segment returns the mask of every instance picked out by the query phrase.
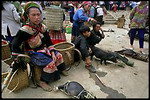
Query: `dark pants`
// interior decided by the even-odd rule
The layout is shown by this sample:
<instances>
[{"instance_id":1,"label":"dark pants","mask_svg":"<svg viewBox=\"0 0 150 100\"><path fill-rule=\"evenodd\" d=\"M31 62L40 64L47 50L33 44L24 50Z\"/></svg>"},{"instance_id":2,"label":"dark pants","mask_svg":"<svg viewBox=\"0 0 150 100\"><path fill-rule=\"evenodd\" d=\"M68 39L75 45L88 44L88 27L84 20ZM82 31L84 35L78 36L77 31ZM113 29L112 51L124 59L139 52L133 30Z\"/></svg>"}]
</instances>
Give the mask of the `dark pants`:
<instances>
[{"instance_id":1,"label":"dark pants","mask_svg":"<svg viewBox=\"0 0 150 100\"><path fill-rule=\"evenodd\" d=\"M96 16L95 20L96 19L99 23L100 21L101 25L105 24L103 22L103 16Z\"/></svg>"},{"instance_id":2,"label":"dark pants","mask_svg":"<svg viewBox=\"0 0 150 100\"><path fill-rule=\"evenodd\" d=\"M141 48L143 48L144 43L144 39L145 29L139 29L135 28L137 29L131 29L130 32L130 44L133 45L134 40L136 33L137 32L138 32L139 42L140 49Z\"/></svg>"}]
</instances>

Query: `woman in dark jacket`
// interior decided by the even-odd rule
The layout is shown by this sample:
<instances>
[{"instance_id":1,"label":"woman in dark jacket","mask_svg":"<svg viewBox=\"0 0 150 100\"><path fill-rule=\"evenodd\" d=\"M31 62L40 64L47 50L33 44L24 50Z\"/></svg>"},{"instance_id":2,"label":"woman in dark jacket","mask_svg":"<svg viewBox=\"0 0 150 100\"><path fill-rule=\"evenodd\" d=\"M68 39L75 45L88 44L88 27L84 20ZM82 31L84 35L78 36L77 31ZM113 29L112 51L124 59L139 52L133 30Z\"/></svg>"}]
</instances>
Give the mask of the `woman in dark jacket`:
<instances>
[{"instance_id":1,"label":"woman in dark jacket","mask_svg":"<svg viewBox=\"0 0 150 100\"><path fill-rule=\"evenodd\" d=\"M29 2L25 7L25 11L29 19L29 23L27 23L22 27L20 29L14 39L12 43L12 55L18 55L18 54L27 52L31 58L32 59L33 54L37 54L37 53L42 55L43 54L49 57L50 61L46 66L38 66L43 68L42 69L40 80L38 83L38 85L47 91L51 91L52 89L48 84L48 82L54 81L60 79L60 73L67 75L65 72L65 66L64 61L62 56L59 52L55 50L48 34L47 29L45 25L41 23L42 21L42 13L37 4L33 2ZM23 42L24 47L24 51L21 50L20 47ZM32 62L35 66L36 64L37 63L33 63L31 59L31 64Z\"/></svg>"}]
</instances>

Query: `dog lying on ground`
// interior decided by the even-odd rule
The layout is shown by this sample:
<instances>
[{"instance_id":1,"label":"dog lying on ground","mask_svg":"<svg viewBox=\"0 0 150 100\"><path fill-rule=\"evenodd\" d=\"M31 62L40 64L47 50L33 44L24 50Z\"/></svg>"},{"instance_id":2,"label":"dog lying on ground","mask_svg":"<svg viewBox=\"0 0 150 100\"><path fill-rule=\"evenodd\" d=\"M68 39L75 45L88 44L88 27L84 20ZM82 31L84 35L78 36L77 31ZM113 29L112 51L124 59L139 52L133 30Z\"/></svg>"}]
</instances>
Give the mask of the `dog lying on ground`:
<instances>
[{"instance_id":1,"label":"dog lying on ground","mask_svg":"<svg viewBox=\"0 0 150 100\"><path fill-rule=\"evenodd\" d=\"M93 58L94 54L97 58L101 59L100 62L102 65L103 61L105 65L107 65L106 62L107 60L110 61L117 63L117 57L112 53L114 52L107 52L99 48L94 46L94 47L91 48L92 52L91 58Z\"/></svg>"},{"instance_id":2,"label":"dog lying on ground","mask_svg":"<svg viewBox=\"0 0 150 100\"><path fill-rule=\"evenodd\" d=\"M89 98L93 99L91 98L95 99L96 97L91 93L84 89L84 88L80 83L73 81L70 82L71 81L66 82L65 84L58 86L54 88L54 91L60 90L68 95L74 97L72 98L83 99L91 99Z\"/></svg>"},{"instance_id":3,"label":"dog lying on ground","mask_svg":"<svg viewBox=\"0 0 150 100\"><path fill-rule=\"evenodd\" d=\"M149 60L149 55L147 54L143 54L133 51L135 50L127 49L121 49L123 50L115 51L116 52L123 55L137 59L143 61L148 62Z\"/></svg>"}]
</instances>

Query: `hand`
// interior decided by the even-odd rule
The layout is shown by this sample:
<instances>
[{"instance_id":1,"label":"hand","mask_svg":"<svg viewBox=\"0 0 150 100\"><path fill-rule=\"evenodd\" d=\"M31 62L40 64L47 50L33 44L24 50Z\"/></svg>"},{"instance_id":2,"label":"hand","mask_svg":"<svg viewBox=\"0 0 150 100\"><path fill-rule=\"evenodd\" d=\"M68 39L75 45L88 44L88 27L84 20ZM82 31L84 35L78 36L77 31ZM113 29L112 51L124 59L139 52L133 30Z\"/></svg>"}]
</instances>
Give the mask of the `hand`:
<instances>
[{"instance_id":1,"label":"hand","mask_svg":"<svg viewBox=\"0 0 150 100\"><path fill-rule=\"evenodd\" d=\"M57 59L55 55L53 55L52 58L54 62L56 62L56 58Z\"/></svg>"},{"instance_id":2,"label":"hand","mask_svg":"<svg viewBox=\"0 0 150 100\"><path fill-rule=\"evenodd\" d=\"M102 38L106 37L105 36L103 32L102 34Z\"/></svg>"},{"instance_id":3,"label":"hand","mask_svg":"<svg viewBox=\"0 0 150 100\"><path fill-rule=\"evenodd\" d=\"M130 29L130 25L129 23L129 27Z\"/></svg>"},{"instance_id":4,"label":"hand","mask_svg":"<svg viewBox=\"0 0 150 100\"><path fill-rule=\"evenodd\" d=\"M86 57L85 62L85 63L87 66L91 65L91 61L90 57Z\"/></svg>"},{"instance_id":5,"label":"hand","mask_svg":"<svg viewBox=\"0 0 150 100\"><path fill-rule=\"evenodd\" d=\"M97 21L93 18L90 18L90 21L95 22Z\"/></svg>"},{"instance_id":6,"label":"hand","mask_svg":"<svg viewBox=\"0 0 150 100\"><path fill-rule=\"evenodd\" d=\"M89 50L88 50L91 55L92 51L90 47Z\"/></svg>"},{"instance_id":7,"label":"hand","mask_svg":"<svg viewBox=\"0 0 150 100\"><path fill-rule=\"evenodd\" d=\"M52 53L52 58L54 62L55 62L57 58L56 57L53 51Z\"/></svg>"}]
</instances>

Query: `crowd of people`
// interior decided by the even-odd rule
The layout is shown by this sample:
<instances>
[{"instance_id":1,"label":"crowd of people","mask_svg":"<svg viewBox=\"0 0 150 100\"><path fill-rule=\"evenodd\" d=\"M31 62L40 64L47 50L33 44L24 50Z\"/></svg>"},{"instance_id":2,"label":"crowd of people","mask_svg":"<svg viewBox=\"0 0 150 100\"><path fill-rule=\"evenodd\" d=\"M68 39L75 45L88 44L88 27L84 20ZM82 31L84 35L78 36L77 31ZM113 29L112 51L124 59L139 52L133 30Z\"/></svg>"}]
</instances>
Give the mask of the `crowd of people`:
<instances>
[{"instance_id":1,"label":"crowd of people","mask_svg":"<svg viewBox=\"0 0 150 100\"><path fill-rule=\"evenodd\" d=\"M36 54L43 55L47 55L50 60L48 64L44 66L38 66L42 68L42 73L38 85L47 91L51 91L53 89L47 83L60 79L60 74L64 75L68 75L62 54L57 51L52 45L63 41L56 42L50 38L53 36L50 34L56 35L63 34L63 29L59 31L49 30L43 22L45 18L43 12L44 9L49 6L54 5L61 8L70 13L70 21L72 24L72 33L71 42L75 44L75 48L76 48L80 51L82 55L82 59L85 63L85 68L87 68L90 72L95 73L96 71L95 67L92 65L92 61L90 57L92 53L92 47L93 47L102 40L105 36L101 27L104 24L103 19L103 15L107 14L107 10L117 11L119 6L119 10L126 9L123 7L130 6L129 2L123 1L119 2L112 2L114 1L107 2L87 1L81 2L83 1L75 2L71 1L65 2L57 1L50 1L32 2L34 1L28 2L16 2L20 5L15 7L15 3L11 1L3 1L2 18L2 39L9 41L12 54L14 61L17 55L25 52L31 57ZM133 50L133 43L136 30L139 32L139 36L140 52L143 53L143 47L144 29L147 17L148 17L148 10L146 1L141 1L140 5L132 8L134 9L131 11L130 18L131 22L130 26L131 30L130 31L131 35L130 40L131 47ZM84 24L86 22L94 22L92 30ZM31 61L30 64L37 65ZM19 47L23 44L23 48ZM108 7L107 3L110 3ZM95 16L95 11L97 12ZM64 33L63 37L66 35Z\"/></svg>"}]
</instances>

